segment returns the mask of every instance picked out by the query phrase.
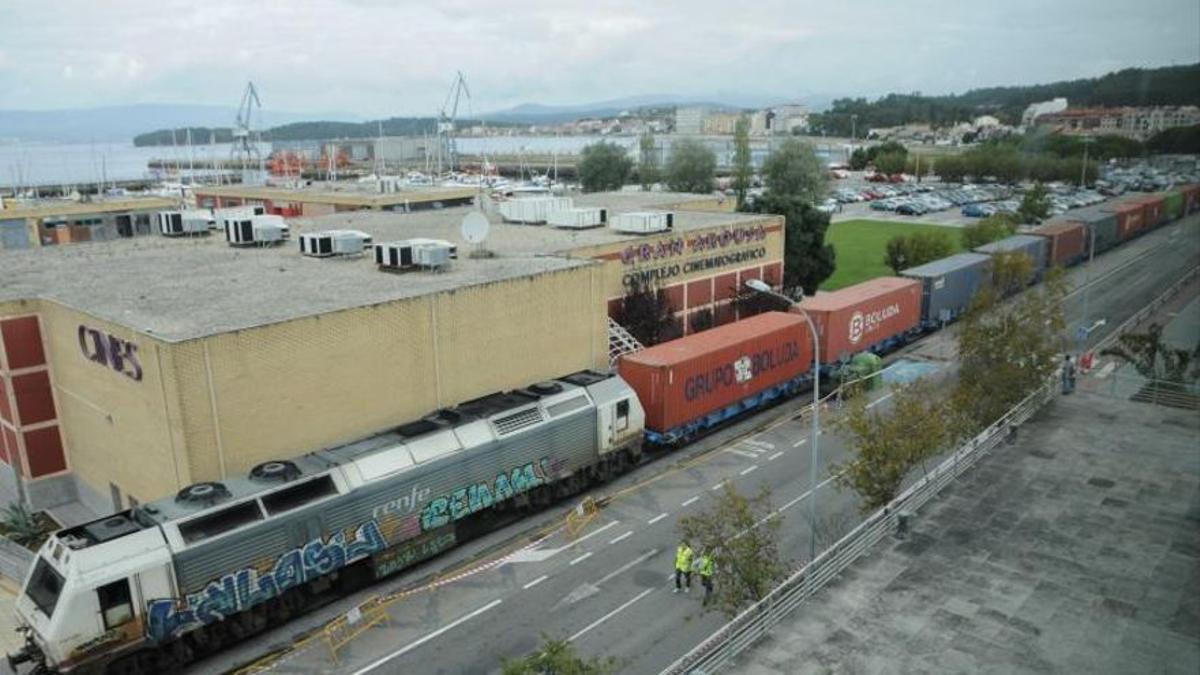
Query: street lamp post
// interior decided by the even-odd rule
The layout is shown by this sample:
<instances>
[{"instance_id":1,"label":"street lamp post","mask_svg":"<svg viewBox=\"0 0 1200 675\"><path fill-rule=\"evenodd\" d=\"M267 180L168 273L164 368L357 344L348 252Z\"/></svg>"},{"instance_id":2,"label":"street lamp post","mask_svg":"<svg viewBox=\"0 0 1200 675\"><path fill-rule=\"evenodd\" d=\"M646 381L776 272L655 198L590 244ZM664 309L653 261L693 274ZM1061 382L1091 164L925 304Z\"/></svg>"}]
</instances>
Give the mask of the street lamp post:
<instances>
[{"instance_id":1,"label":"street lamp post","mask_svg":"<svg viewBox=\"0 0 1200 675\"><path fill-rule=\"evenodd\" d=\"M773 290L769 285L758 279L749 279L744 284L751 290L777 299L785 303L790 307L796 307L805 320L810 330L812 337L813 363L813 392L812 415L810 435L810 479L809 502L810 534L810 560L816 558L816 503L818 456L820 377L820 360L818 334L811 317L799 307L799 302Z\"/></svg>"}]
</instances>

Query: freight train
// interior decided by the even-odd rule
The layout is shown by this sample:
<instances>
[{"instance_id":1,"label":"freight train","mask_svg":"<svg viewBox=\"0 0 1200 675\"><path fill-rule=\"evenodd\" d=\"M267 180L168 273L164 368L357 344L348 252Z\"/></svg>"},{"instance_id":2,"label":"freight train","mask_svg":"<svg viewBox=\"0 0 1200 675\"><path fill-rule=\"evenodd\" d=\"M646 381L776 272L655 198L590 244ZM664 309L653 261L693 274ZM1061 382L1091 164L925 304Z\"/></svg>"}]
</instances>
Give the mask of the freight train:
<instances>
[{"instance_id":1,"label":"freight train","mask_svg":"<svg viewBox=\"0 0 1200 675\"><path fill-rule=\"evenodd\" d=\"M39 672L163 673L281 622L321 602L424 561L496 525L496 513L542 507L623 473L639 463L645 446L675 446L733 418L793 394L860 352L883 353L957 318L986 280L989 256L967 252L886 277L808 299L788 312L770 312L623 356L615 374L584 372L470 401L363 440L253 467L246 477L192 485L170 497L54 533L38 552L15 605L26 644L7 658L13 668L30 661ZM996 249L1035 249L1039 267L1080 262L1168 220L1200 210L1200 186L1190 186L1171 199L1143 197L1063 219ZM814 322L818 336L814 345L800 309ZM814 350L819 353L823 373L810 368Z\"/></svg>"}]
</instances>

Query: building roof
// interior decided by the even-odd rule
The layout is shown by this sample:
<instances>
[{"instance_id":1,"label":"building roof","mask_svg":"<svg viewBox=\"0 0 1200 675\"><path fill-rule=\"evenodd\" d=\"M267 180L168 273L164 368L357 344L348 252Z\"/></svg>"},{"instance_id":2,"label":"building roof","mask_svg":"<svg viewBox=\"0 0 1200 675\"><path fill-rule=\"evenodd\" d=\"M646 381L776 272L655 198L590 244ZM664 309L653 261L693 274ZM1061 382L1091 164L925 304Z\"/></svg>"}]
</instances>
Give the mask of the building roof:
<instances>
[{"instance_id":1,"label":"building roof","mask_svg":"<svg viewBox=\"0 0 1200 675\"><path fill-rule=\"evenodd\" d=\"M140 198L107 199L85 202L65 200L41 200L25 203L5 201L8 207L0 211L0 220L68 216L136 211L174 209L178 207L178 200L159 197L138 197Z\"/></svg>"},{"instance_id":2,"label":"building roof","mask_svg":"<svg viewBox=\"0 0 1200 675\"><path fill-rule=\"evenodd\" d=\"M411 212L354 211L318 217L289 219L292 241L270 248L231 248L218 231L200 238L143 237L23 250L0 250L0 300L45 298L169 341L184 340L314 315L580 267L597 263L577 249L642 238L601 228L582 231L560 230L543 226L505 225L495 215L486 246L496 257L472 259L460 233L460 222L472 207ZM353 229L368 232L376 243L419 237L446 239L459 246L459 258L444 272L383 273L368 256L346 259L319 259L300 256L297 240L300 233L331 229ZM763 217L714 212L677 212L675 230L684 231L733 223L762 221ZM646 202L620 195L587 195L578 202L631 210Z\"/></svg>"},{"instance_id":3,"label":"building roof","mask_svg":"<svg viewBox=\"0 0 1200 675\"><path fill-rule=\"evenodd\" d=\"M280 203L285 202L330 204L362 208L381 208L409 203L421 203L470 199L477 195L478 189L473 187L463 187L447 188L435 187L407 190L391 193L380 193L373 189L374 183L344 183L332 184L322 183L309 188L290 188L251 186L216 186L198 187L193 190L199 196L210 196L226 198L264 200Z\"/></svg>"}]
</instances>

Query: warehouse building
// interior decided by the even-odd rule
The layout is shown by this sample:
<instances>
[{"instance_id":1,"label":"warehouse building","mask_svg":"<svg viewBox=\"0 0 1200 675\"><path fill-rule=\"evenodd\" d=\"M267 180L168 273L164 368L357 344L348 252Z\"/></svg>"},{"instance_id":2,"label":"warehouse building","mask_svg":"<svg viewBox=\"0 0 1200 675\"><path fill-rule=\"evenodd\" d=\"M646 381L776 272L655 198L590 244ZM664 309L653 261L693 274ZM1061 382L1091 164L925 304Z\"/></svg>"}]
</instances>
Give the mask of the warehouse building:
<instances>
[{"instance_id":1,"label":"warehouse building","mask_svg":"<svg viewBox=\"0 0 1200 675\"><path fill-rule=\"evenodd\" d=\"M363 211L289 220L293 240L307 232L340 228L362 230L378 242L419 237L446 239L458 246L458 258L442 271L380 272L371 255L323 259L301 256L295 240L278 247L233 249L218 237L116 241L107 246L0 252L0 493L21 498L34 507L89 515L161 497L196 482L239 476L260 463L347 442L481 396L586 369L609 367L609 312L632 274L653 277L685 319L689 312L728 306L730 294L748 278L779 279L783 250L781 218L706 211L676 211L672 231L638 236L597 229L571 231L542 226L504 225L493 215L490 236L478 246L464 242L458 228L469 208L407 213ZM619 212L680 205L693 196L612 194L577 199Z\"/></svg>"},{"instance_id":2,"label":"warehouse building","mask_svg":"<svg viewBox=\"0 0 1200 675\"><path fill-rule=\"evenodd\" d=\"M9 202L5 204L8 208L0 209L0 249L14 250L88 241L101 241L152 234L151 217L154 212L177 207L177 201L161 198L138 198L83 202L60 200L41 200L27 203Z\"/></svg>"},{"instance_id":3,"label":"warehouse building","mask_svg":"<svg viewBox=\"0 0 1200 675\"><path fill-rule=\"evenodd\" d=\"M268 213L287 217L328 215L336 212L366 210L387 211L408 211L459 206L472 203L479 190L471 187L449 188L404 189L394 178L360 183L321 183L300 188L290 188L251 186L207 186L194 188L197 204L202 208L217 208L248 205L263 205Z\"/></svg>"}]
</instances>

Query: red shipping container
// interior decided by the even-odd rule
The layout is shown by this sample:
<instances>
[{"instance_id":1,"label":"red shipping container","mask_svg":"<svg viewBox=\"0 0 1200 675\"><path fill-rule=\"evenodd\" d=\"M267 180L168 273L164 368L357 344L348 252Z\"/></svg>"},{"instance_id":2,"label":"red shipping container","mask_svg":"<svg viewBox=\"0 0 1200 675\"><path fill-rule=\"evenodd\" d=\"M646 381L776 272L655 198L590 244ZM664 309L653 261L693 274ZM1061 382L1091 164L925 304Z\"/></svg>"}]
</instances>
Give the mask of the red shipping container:
<instances>
[{"instance_id":1,"label":"red shipping container","mask_svg":"<svg viewBox=\"0 0 1200 675\"><path fill-rule=\"evenodd\" d=\"M1121 240L1125 240L1134 236L1143 228L1144 206L1131 200L1125 200L1108 206L1104 208L1116 215L1118 223L1118 235Z\"/></svg>"},{"instance_id":2,"label":"red shipping container","mask_svg":"<svg viewBox=\"0 0 1200 675\"><path fill-rule=\"evenodd\" d=\"M750 318L661 344L619 358L618 374L635 390L644 409L647 429L663 434L805 373L811 369L812 351L810 333L802 317L782 312L767 312Z\"/></svg>"},{"instance_id":3,"label":"red shipping container","mask_svg":"<svg viewBox=\"0 0 1200 675\"><path fill-rule=\"evenodd\" d=\"M1059 221L1046 224L1031 231L1030 234L1047 237L1050 241L1050 264L1066 266L1071 265L1084 257L1087 244L1087 233L1086 228L1082 223L1071 221Z\"/></svg>"},{"instance_id":4,"label":"red shipping container","mask_svg":"<svg viewBox=\"0 0 1200 675\"><path fill-rule=\"evenodd\" d=\"M1187 215L1200 209L1200 184L1194 184L1183 187L1185 206L1185 212Z\"/></svg>"},{"instance_id":5,"label":"red shipping container","mask_svg":"<svg viewBox=\"0 0 1200 675\"><path fill-rule=\"evenodd\" d=\"M881 277L836 291L820 294L802 301L799 307L809 314L816 326L821 347L820 360L822 364L834 363L848 358L888 339L905 333L917 327L920 321L922 284L920 280L895 277Z\"/></svg>"}]
</instances>

